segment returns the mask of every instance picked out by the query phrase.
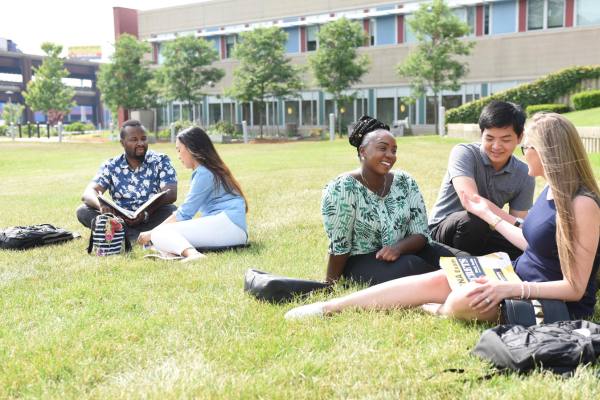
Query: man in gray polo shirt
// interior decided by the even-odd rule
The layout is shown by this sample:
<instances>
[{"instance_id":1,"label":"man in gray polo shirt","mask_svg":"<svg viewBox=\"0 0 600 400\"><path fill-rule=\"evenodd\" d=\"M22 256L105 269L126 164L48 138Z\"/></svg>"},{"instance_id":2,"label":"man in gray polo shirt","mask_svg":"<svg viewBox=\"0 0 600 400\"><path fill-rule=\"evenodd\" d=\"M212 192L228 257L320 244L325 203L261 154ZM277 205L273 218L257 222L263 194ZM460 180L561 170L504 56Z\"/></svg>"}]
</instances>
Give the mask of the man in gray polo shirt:
<instances>
[{"instance_id":1,"label":"man in gray polo shirt","mask_svg":"<svg viewBox=\"0 0 600 400\"><path fill-rule=\"evenodd\" d=\"M436 203L433 207L429 221L429 230L434 240L475 255L482 255L497 251L507 252L512 260L523 253L484 221L472 214L468 213L462 205L459 193L478 194L487 200L496 214L503 219L519 227L532 204L535 185L534 178L528 175L528 166L513 156L514 149L521 141L526 117L521 108L513 103L494 101L486 106L480 115L479 124L482 134L481 143L461 144L454 147L450 155L447 169ZM502 210L505 204L509 205L509 213Z\"/></svg>"}]
</instances>

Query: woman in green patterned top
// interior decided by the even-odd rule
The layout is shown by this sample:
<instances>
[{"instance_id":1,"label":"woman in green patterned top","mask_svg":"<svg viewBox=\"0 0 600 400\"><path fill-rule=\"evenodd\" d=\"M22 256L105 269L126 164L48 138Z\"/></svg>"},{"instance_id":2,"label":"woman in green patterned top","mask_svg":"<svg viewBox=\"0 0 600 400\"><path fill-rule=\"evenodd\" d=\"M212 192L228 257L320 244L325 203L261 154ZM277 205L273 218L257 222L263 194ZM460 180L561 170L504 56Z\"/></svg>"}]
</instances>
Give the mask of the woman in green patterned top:
<instances>
[{"instance_id":1,"label":"woman in green patterned top","mask_svg":"<svg viewBox=\"0 0 600 400\"><path fill-rule=\"evenodd\" d=\"M357 148L361 166L357 170L342 174L327 185L323 192L322 209L325 230L329 239L329 259L326 278L328 282L335 282L341 277L376 284L401 277L429 272L438 269L439 256L456 254L431 241L428 231L426 211L422 196L415 180L405 172L391 169L395 165L397 146L388 126L368 116L363 116L357 123L349 138L350 144Z\"/></svg>"}]
</instances>

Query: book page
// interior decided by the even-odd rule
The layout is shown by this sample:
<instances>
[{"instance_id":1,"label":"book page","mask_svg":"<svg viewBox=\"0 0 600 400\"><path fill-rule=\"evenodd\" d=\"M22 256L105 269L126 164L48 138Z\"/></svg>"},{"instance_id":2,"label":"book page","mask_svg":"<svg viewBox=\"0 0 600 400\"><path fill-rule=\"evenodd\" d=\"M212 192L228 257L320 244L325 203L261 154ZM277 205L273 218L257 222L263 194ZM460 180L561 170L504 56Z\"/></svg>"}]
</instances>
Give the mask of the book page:
<instances>
[{"instance_id":1,"label":"book page","mask_svg":"<svg viewBox=\"0 0 600 400\"><path fill-rule=\"evenodd\" d=\"M104 195L99 194L98 196L98 200L102 203L103 203L109 207L113 208L115 211L125 217L132 219L134 213L129 210L123 208L118 205L111 199L103 196Z\"/></svg>"},{"instance_id":2,"label":"book page","mask_svg":"<svg viewBox=\"0 0 600 400\"><path fill-rule=\"evenodd\" d=\"M478 256L440 257L440 265L447 275L450 286L454 289L482 276L486 276L489 280L503 281L522 282L515 272L510 259L506 253L501 252L497 252L482 256Z\"/></svg>"}]
</instances>

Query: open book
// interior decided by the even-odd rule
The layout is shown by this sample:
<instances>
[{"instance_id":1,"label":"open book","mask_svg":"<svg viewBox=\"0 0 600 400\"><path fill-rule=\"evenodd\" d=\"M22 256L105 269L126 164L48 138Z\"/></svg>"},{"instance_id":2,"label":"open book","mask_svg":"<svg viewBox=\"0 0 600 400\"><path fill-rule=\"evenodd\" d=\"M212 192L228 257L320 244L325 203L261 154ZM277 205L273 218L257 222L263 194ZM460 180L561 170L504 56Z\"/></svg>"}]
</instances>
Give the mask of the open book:
<instances>
[{"instance_id":1,"label":"open book","mask_svg":"<svg viewBox=\"0 0 600 400\"><path fill-rule=\"evenodd\" d=\"M521 280L515 272L510 259L506 253L502 252L497 252L482 256L440 257L440 265L447 275L450 286L454 289L471 281L479 277L484 276L491 280L504 281L521 282Z\"/></svg>"},{"instance_id":2,"label":"open book","mask_svg":"<svg viewBox=\"0 0 600 400\"><path fill-rule=\"evenodd\" d=\"M170 190L168 189L152 196L143 204L135 211L131 211L121 207L115 203L112 199L106 197L101 194L98 195L98 200L105 205L114 209L120 216L125 217L129 219L135 219L142 213L152 204L161 197L167 193Z\"/></svg>"}]
</instances>

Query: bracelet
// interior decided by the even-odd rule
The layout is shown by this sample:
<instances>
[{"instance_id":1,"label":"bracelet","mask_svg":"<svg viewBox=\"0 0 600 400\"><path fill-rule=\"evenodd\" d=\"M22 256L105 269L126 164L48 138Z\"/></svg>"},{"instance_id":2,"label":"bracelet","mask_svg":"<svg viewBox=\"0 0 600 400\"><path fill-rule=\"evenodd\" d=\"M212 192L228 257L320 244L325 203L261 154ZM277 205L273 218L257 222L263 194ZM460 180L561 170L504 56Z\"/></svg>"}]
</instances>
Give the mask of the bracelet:
<instances>
[{"instance_id":1,"label":"bracelet","mask_svg":"<svg viewBox=\"0 0 600 400\"><path fill-rule=\"evenodd\" d=\"M540 283L536 284L536 298L539 299L540 297L540 289L539 284Z\"/></svg>"},{"instance_id":2,"label":"bracelet","mask_svg":"<svg viewBox=\"0 0 600 400\"><path fill-rule=\"evenodd\" d=\"M489 226L491 230L495 230L497 225L504 220L501 217L497 216L496 215L494 221L491 221L493 222L489 224Z\"/></svg>"},{"instance_id":3,"label":"bracelet","mask_svg":"<svg viewBox=\"0 0 600 400\"><path fill-rule=\"evenodd\" d=\"M524 299L524 282L521 282L521 290L520 299Z\"/></svg>"},{"instance_id":4,"label":"bracelet","mask_svg":"<svg viewBox=\"0 0 600 400\"><path fill-rule=\"evenodd\" d=\"M528 290L527 299L530 299L531 297L531 286L528 282L527 286Z\"/></svg>"}]
</instances>

